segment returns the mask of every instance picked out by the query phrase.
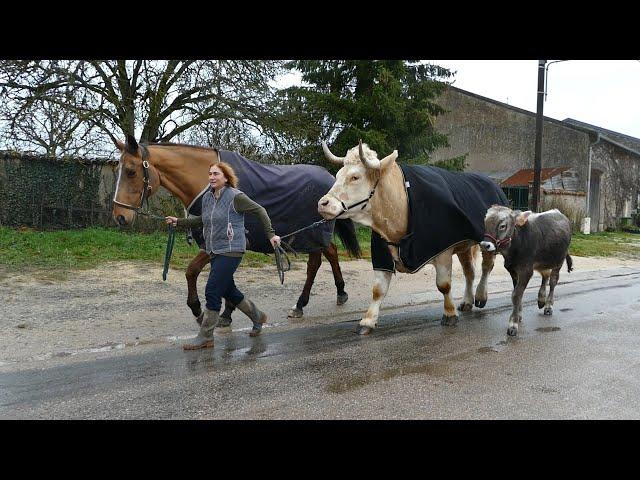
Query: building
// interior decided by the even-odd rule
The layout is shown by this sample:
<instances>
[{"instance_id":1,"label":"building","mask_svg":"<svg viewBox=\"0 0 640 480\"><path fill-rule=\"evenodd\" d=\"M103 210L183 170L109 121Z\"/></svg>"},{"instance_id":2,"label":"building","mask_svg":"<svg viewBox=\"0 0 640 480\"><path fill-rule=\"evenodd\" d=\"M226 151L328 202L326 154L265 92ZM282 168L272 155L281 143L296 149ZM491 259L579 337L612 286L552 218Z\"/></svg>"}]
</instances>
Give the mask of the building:
<instances>
[{"instance_id":1,"label":"building","mask_svg":"<svg viewBox=\"0 0 640 480\"><path fill-rule=\"evenodd\" d=\"M571 119L560 121L545 116L543 120L542 169L562 169L541 181L541 193L542 209L555 207L565 203L577 217L590 216L592 232L618 227L630 217L637 216L640 190L640 139ZM512 178L505 189L518 187L522 190L527 189L527 198L531 198L531 186L523 182L527 169L531 170L531 181L535 150L536 114L510 105L451 86L439 98L437 102L449 112L436 118L435 128L449 137L450 147L440 149L433 154L432 160L436 161L467 154L467 170L483 172L501 184L521 171L517 186Z\"/></svg>"}]
</instances>

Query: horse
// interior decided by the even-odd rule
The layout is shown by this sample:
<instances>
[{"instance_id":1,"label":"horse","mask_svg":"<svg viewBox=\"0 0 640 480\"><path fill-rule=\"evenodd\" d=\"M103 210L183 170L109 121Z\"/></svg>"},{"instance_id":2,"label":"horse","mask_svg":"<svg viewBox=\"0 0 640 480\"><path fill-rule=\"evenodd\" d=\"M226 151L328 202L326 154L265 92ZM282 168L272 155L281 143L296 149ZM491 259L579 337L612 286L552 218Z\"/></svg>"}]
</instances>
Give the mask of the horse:
<instances>
[{"instance_id":1,"label":"horse","mask_svg":"<svg viewBox=\"0 0 640 480\"><path fill-rule=\"evenodd\" d=\"M208 174L209 166L220 161L221 153L234 154L220 149L176 143L138 143L133 136L128 135L125 143L117 141L116 146L121 152L112 212L113 219L121 227L131 224L138 213L143 213L143 204L154 194L162 186L181 202L187 212L208 189ZM277 186L264 183L257 168L267 168L278 169L274 178L282 182L287 176L305 180L306 186L294 186L285 205L279 204L263 205L270 217L277 234L282 235L293 231L303 223L320 219L315 206L317 202L328 190L335 179L325 168L311 165L289 165L269 166L243 159L245 164L235 171L240 181L239 188L243 189L243 183L251 184L253 194L262 197ZM340 219L323 224L324 235L312 237L298 234L289 242L296 252L308 253L306 282L296 303L287 314L291 318L301 318L308 303L312 286L324 255L331 265L337 292L337 305L343 305L348 299L335 245L332 240L333 233L337 234L351 257L360 258L361 252L352 221ZM204 267L211 259L201 243L201 249L186 269L188 291L187 304L199 324L202 319L202 310L197 291L197 278ZM249 250L270 253L274 253L256 219L252 224L250 216L245 219ZM287 218L287 207L291 211L292 205L309 205L309 212L305 211L301 218ZM235 306L226 301L225 310L221 316L229 324Z\"/></svg>"}]
</instances>

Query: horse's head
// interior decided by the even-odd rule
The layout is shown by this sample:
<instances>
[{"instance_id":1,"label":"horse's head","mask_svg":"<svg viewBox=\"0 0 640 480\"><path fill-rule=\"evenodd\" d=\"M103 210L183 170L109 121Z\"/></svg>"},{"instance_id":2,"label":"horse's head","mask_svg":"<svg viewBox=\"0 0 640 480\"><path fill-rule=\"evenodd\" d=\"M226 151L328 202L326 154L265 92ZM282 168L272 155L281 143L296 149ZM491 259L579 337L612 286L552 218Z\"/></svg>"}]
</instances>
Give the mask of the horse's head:
<instances>
[{"instance_id":1,"label":"horse's head","mask_svg":"<svg viewBox=\"0 0 640 480\"><path fill-rule=\"evenodd\" d=\"M121 226L129 225L134 221L137 211L142 210L143 204L148 197L157 191L160 184L159 174L149 161L147 148L138 144L133 136L127 134L126 143L116 142L116 145L121 152L116 187L114 194L112 216L114 220Z\"/></svg>"}]
</instances>

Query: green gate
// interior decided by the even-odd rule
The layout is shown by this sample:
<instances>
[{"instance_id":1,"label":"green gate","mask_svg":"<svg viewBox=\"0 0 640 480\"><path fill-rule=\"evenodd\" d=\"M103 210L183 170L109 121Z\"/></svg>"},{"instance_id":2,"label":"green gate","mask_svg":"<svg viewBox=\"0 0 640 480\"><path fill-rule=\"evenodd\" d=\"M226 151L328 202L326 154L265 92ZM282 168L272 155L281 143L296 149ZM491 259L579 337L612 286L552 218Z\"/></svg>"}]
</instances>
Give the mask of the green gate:
<instances>
[{"instance_id":1,"label":"green gate","mask_svg":"<svg viewBox=\"0 0 640 480\"><path fill-rule=\"evenodd\" d=\"M507 197L510 203L510 208L516 210L520 210L524 211L529 209L529 187L502 187L503 191Z\"/></svg>"}]
</instances>

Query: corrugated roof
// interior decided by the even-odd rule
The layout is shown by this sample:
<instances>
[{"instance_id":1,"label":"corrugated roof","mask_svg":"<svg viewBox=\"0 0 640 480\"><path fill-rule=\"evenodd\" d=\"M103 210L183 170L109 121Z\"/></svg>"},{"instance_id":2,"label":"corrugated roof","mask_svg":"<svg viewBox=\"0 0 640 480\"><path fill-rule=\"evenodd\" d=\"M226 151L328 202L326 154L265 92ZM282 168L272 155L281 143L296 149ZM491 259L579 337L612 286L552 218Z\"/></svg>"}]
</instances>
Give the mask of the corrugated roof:
<instances>
[{"instance_id":1,"label":"corrugated roof","mask_svg":"<svg viewBox=\"0 0 640 480\"><path fill-rule=\"evenodd\" d=\"M523 169L518 171L510 177L505 180L500 184L503 186L528 186L530 182L533 182L534 176L534 169ZM556 167L552 168L545 168L541 169L541 177L540 179L541 183L550 178L560 174L570 168L568 167Z\"/></svg>"}]
</instances>

